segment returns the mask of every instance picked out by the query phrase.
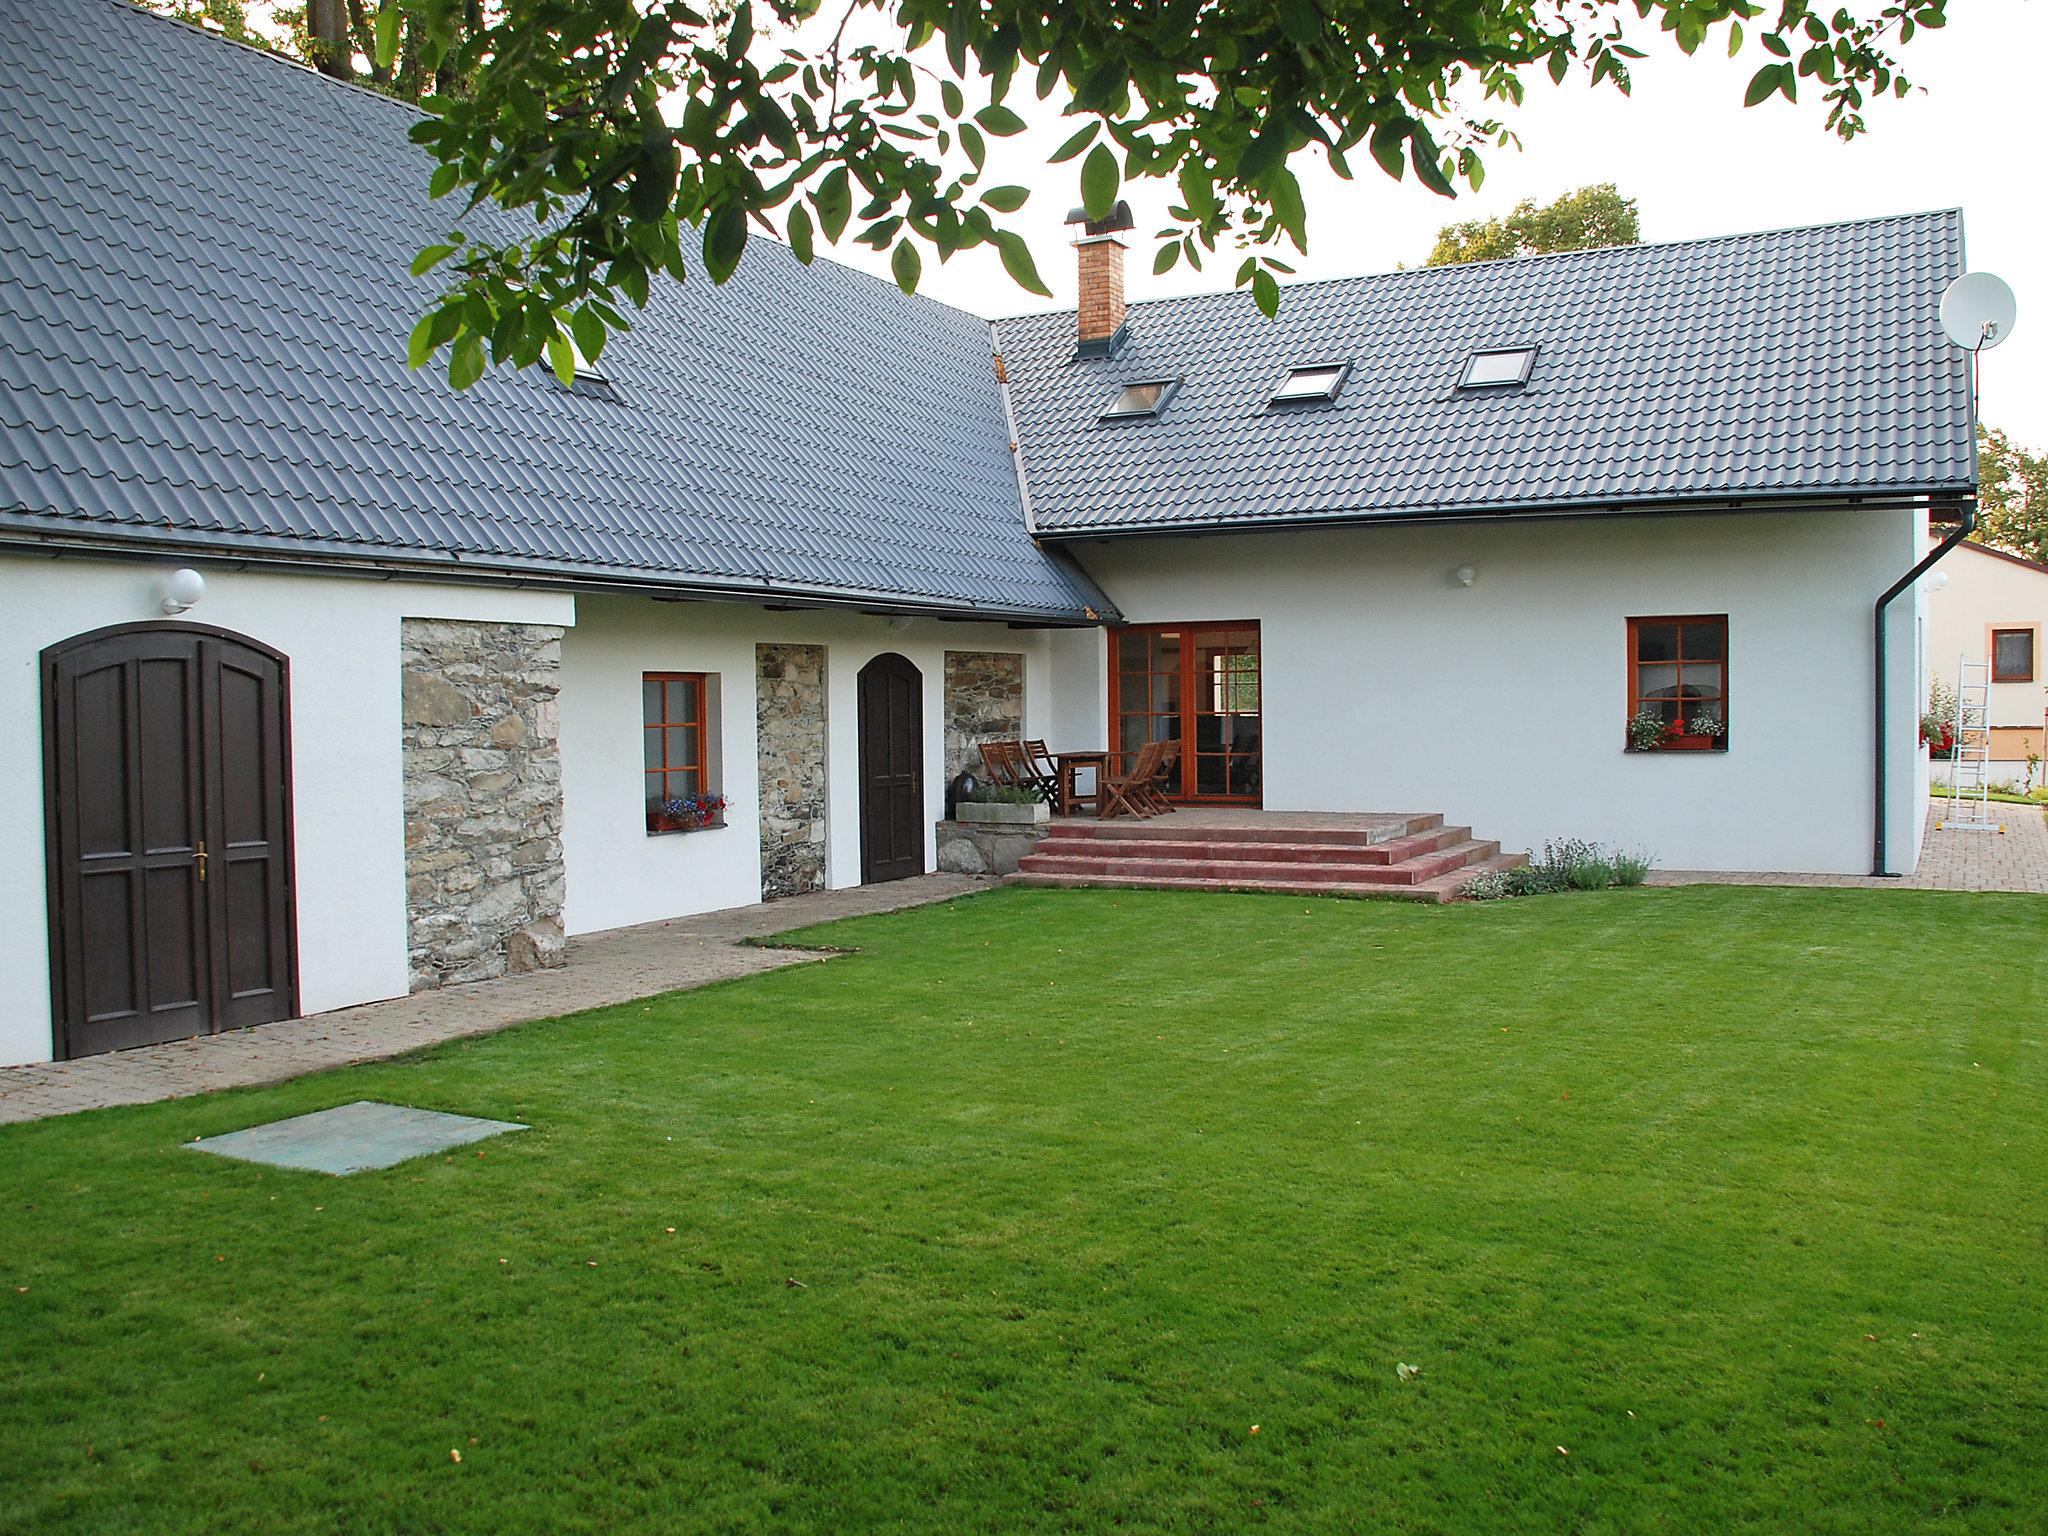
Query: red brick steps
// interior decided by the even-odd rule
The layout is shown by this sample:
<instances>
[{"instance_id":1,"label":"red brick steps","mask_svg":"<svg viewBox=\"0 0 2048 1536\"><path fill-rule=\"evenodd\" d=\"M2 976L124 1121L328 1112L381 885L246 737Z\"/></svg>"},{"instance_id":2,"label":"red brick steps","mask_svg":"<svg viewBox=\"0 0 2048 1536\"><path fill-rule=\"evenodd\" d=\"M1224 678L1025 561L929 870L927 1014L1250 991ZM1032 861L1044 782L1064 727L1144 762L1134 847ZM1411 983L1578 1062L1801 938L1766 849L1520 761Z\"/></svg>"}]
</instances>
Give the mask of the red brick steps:
<instances>
[{"instance_id":1,"label":"red brick steps","mask_svg":"<svg viewBox=\"0 0 2048 1536\"><path fill-rule=\"evenodd\" d=\"M1439 901L1451 900L1475 872L1525 863L1526 855L1503 855L1497 842L1473 839L1468 828L1445 826L1440 815L1369 817L1347 826L1306 820L1290 824L1285 816L1225 824L1172 815L1153 821L1057 821L1032 853L1025 856L1009 882L1024 885L1255 891Z\"/></svg>"}]
</instances>

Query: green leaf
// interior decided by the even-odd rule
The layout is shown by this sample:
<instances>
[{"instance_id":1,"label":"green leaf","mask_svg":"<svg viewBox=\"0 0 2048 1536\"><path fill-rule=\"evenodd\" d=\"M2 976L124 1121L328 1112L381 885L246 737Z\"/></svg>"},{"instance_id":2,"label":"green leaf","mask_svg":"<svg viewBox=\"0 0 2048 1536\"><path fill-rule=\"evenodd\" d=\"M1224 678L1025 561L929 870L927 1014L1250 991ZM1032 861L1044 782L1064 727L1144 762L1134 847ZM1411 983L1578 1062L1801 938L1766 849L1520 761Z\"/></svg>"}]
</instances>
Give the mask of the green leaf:
<instances>
[{"instance_id":1,"label":"green leaf","mask_svg":"<svg viewBox=\"0 0 2048 1536\"><path fill-rule=\"evenodd\" d=\"M1116 155L1108 145L1098 144L1090 150L1083 163L1080 180L1084 207L1089 218L1098 220L1106 217L1113 208L1121 178Z\"/></svg>"},{"instance_id":2,"label":"green leaf","mask_svg":"<svg viewBox=\"0 0 2048 1536\"><path fill-rule=\"evenodd\" d=\"M1775 33L1765 33L1760 41L1766 50L1782 58L1790 56L1790 48L1783 38Z\"/></svg>"},{"instance_id":3,"label":"green leaf","mask_svg":"<svg viewBox=\"0 0 2048 1536\"><path fill-rule=\"evenodd\" d=\"M703 238L703 252L707 271L715 283L722 283L735 271L746 244L747 233L745 208L738 200L730 198L718 206L706 223Z\"/></svg>"},{"instance_id":4,"label":"green leaf","mask_svg":"<svg viewBox=\"0 0 2048 1536\"><path fill-rule=\"evenodd\" d=\"M396 61L399 48L402 17L398 0L383 0L375 19L374 28L375 62L380 70L390 71Z\"/></svg>"},{"instance_id":5,"label":"green leaf","mask_svg":"<svg viewBox=\"0 0 2048 1536\"><path fill-rule=\"evenodd\" d=\"M852 199L848 173L844 166L838 166L825 176L813 197L818 213L821 227L829 242L836 243L844 232L852 211Z\"/></svg>"},{"instance_id":6,"label":"green leaf","mask_svg":"<svg viewBox=\"0 0 2048 1536\"><path fill-rule=\"evenodd\" d=\"M438 199L454 189L459 184L462 175L461 166L453 161L439 165L431 176L428 190L430 199Z\"/></svg>"},{"instance_id":7,"label":"green leaf","mask_svg":"<svg viewBox=\"0 0 2048 1536\"><path fill-rule=\"evenodd\" d=\"M1387 175L1398 181L1404 175L1406 163L1405 145L1409 124L1405 118L1381 124L1373 131L1370 147L1373 157Z\"/></svg>"},{"instance_id":8,"label":"green leaf","mask_svg":"<svg viewBox=\"0 0 2048 1536\"><path fill-rule=\"evenodd\" d=\"M922 265L920 253L912 240L907 237L899 240L892 255L891 266L892 273L899 287L907 294L915 293L920 278Z\"/></svg>"},{"instance_id":9,"label":"green leaf","mask_svg":"<svg viewBox=\"0 0 2048 1536\"><path fill-rule=\"evenodd\" d=\"M1160 248L1155 258L1154 275L1160 275L1166 273L1176 265L1181 255L1181 247L1179 241L1171 241Z\"/></svg>"},{"instance_id":10,"label":"green leaf","mask_svg":"<svg viewBox=\"0 0 2048 1536\"><path fill-rule=\"evenodd\" d=\"M1419 180L1432 191L1446 198L1455 198L1455 190L1440 164L1436 145L1426 129L1417 123L1410 137L1410 158Z\"/></svg>"},{"instance_id":11,"label":"green leaf","mask_svg":"<svg viewBox=\"0 0 2048 1536\"><path fill-rule=\"evenodd\" d=\"M467 389L481 377L486 363L483 339L477 332L465 329L456 341L450 356L447 375L450 385L458 390Z\"/></svg>"},{"instance_id":12,"label":"green leaf","mask_svg":"<svg viewBox=\"0 0 2048 1536\"><path fill-rule=\"evenodd\" d=\"M1744 41L1744 33L1740 20L1731 21L1728 49L1728 57L1733 58L1739 54Z\"/></svg>"},{"instance_id":13,"label":"green leaf","mask_svg":"<svg viewBox=\"0 0 2048 1536\"><path fill-rule=\"evenodd\" d=\"M958 126L959 138L962 147L968 155L978 174L986 161L986 145L982 135L972 122L962 121Z\"/></svg>"},{"instance_id":14,"label":"green leaf","mask_svg":"<svg viewBox=\"0 0 2048 1536\"><path fill-rule=\"evenodd\" d=\"M408 344L408 367L417 370L427 363L441 342L435 335L435 328L445 311L436 309L422 316L411 333Z\"/></svg>"},{"instance_id":15,"label":"green leaf","mask_svg":"<svg viewBox=\"0 0 2048 1536\"><path fill-rule=\"evenodd\" d=\"M1778 88L1778 77L1783 65L1772 64L1761 67L1753 76L1745 93L1744 102L1745 107L1754 107L1774 94Z\"/></svg>"},{"instance_id":16,"label":"green leaf","mask_svg":"<svg viewBox=\"0 0 2048 1536\"><path fill-rule=\"evenodd\" d=\"M411 265L411 274L416 277L423 275L458 249L455 244L437 244L423 248L416 256Z\"/></svg>"},{"instance_id":17,"label":"green leaf","mask_svg":"<svg viewBox=\"0 0 2048 1536\"><path fill-rule=\"evenodd\" d=\"M1094 141L1102 126L1100 120L1091 120L1070 136L1050 157L1050 163L1062 163L1077 156Z\"/></svg>"},{"instance_id":18,"label":"green leaf","mask_svg":"<svg viewBox=\"0 0 2048 1536\"><path fill-rule=\"evenodd\" d=\"M607 326L594 308L587 304L577 310L571 321L571 332L584 360L594 364L600 359L608 338Z\"/></svg>"},{"instance_id":19,"label":"green leaf","mask_svg":"<svg viewBox=\"0 0 2048 1536\"><path fill-rule=\"evenodd\" d=\"M1288 136L1284 127L1277 123L1269 123L1263 132L1246 146L1237 163L1235 173L1237 180L1248 183L1255 182L1285 162L1288 150Z\"/></svg>"},{"instance_id":20,"label":"green leaf","mask_svg":"<svg viewBox=\"0 0 2048 1536\"><path fill-rule=\"evenodd\" d=\"M958 85L951 81L941 81L942 102L946 115L950 118L957 119L964 114L964 94Z\"/></svg>"},{"instance_id":21,"label":"green leaf","mask_svg":"<svg viewBox=\"0 0 2048 1536\"><path fill-rule=\"evenodd\" d=\"M1284 230L1292 237L1298 247L1305 241L1306 211L1297 178L1284 165L1275 169L1266 179L1265 188L1275 214Z\"/></svg>"},{"instance_id":22,"label":"green leaf","mask_svg":"<svg viewBox=\"0 0 2048 1536\"><path fill-rule=\"evenodd\" d=\"M575 381L576 369L575 350L566 336L557 331L549 337L546 346L546 354L552 371L564 388L571 387Z\"/></svg>"},{"instance_id":23,"label":"green leaf","mask_svg":"<svg viewBox=\"0 0 2048 1536\"><path fill-rule=\"evenodd\" d=\"M1050 291L1039 275L1028 246L1016 232L998 229L994 236L1005 270L1016 283L1030 293L1043 297L1051 297Z\"/></svg>"},{"instance_id":24,"label":"green leaf","mask_svg":"<svg viewBox=\"0 0 2048 1536\"><path fill-rule=\"evenodd\" d=\"M991 188L982 193L980 202L1005 214L1016 213L1027 201L1030 193L1022 186L1004 185Z\"/></svg>"},{"instance_id":25,"label":"green leaf","mask_svg":"<svg viewBox=\"0 0 2048 1536\"><path fill-rule=\"evenodd\" d=\"M974 120L988 133L1001 137L1013 136L1024 131L1026 123L1016 112L999 104L991 103L974 114Z\"/></svg>"},{"instance_id":26,"label":"green leaf","mask_svg":"<svg viewBox=\"0 0 2048 1536\"><path fill-rule=\"evenodd\" d=\"M1279 302L1279 291L1277 281L1270 272L1262 269L1252 274L1251 289L1255 304L1263 314L1270 318L1276 314Z\"/></svg>"},{"instance_id":27,"label":"green leaf","mask_svg":"<svg viewBox=\"0 0 2048 1536\"><path fill-rule=\"evenodd\" d=\"M791 207L786 223L786 231L792 251L803 264L809 265L814 257L813 228L810 215L800 201Z\"/></svg>"}]
</instances>

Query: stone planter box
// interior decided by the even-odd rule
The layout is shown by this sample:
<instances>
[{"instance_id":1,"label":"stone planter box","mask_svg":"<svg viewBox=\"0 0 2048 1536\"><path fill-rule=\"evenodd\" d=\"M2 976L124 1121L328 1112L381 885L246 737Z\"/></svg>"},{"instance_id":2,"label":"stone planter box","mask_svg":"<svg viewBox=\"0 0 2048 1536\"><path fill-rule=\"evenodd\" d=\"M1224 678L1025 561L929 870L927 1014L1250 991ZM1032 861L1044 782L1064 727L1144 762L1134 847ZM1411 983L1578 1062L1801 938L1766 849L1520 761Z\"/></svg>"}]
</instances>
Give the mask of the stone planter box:
<instances>
[{"instance_id":1,"label":"stone planter box","mask_svg":"<svg viewBox=\"0 0 2048 1536\"><path fill-rule=\"evenodd\" d=\"M1007 827L1044 827L1050 823L1050 807L1042 802L1022 804L961 802L956 806L955 819L965 824Z\"/></svg>"}]
</instances>

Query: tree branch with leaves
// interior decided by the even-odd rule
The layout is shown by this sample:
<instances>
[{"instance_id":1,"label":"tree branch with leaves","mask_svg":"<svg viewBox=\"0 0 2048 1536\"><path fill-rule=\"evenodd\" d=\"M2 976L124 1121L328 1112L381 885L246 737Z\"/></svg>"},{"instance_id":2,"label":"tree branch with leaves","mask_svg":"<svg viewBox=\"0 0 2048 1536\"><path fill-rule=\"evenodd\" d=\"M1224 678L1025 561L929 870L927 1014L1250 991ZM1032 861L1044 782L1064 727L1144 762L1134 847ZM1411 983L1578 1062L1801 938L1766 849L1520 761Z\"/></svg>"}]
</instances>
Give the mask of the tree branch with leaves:
<instances>
[{"instance_id":1,"label":"tree branch with leaves","mask_svg":"<svg viewBox=\"0 0 2048 1536\"><path fill-rule=\"evenodd\" d=\"M1831 131L1850 139L1863 131L1866 98L1909 90L1895 54L1919 29L1944 23L1943 0L1824 14L1797 0L1769 12L1748 0L1252 0L851 0L837 17L817 17L815 0L740 0L726 12L673 0L501 0L477 26L472 0L384 0L376 32L378 68L393 69L402 21L425 67L469 82L465 94L429 96L413 137L435 158L434 195L465 200L447 237L421 252L414 270L446 272L449 282L411 337L415 367L446 353L451 382L466 387L494 361L524 368L545 358L566 379L579 352L593 361L663 275L681 282L693 266L717 283L737 269L751 233L780 234L806 263L820 242L854 241L887 253L900 286L915 289L926 259L991 246L1023 289L1048 293L1012 219L1029 195L1021 186L985 184L989 140L1026 129L1009 99L1020 86L1055 101L1076 126L1051 160L1076 163L1082 204L1100 218L1128 182L1159 181L1173 189L1154 269L1241 254L1234 279L1272 314L1289 252L1307 249L1308 216L1295 167L1319 160L1347 179L1367 166L1395 179L1411 174L1445 198L1484 180L1483 151L1513 142L1502 117L1521 104L1533 70L1629 89L1634 35L1653 25L1688 55L1720 35L1733 55L1753 43L1770 56L1750 85L1750 103L1817 85Z\"/></svg>"}]
</instances>

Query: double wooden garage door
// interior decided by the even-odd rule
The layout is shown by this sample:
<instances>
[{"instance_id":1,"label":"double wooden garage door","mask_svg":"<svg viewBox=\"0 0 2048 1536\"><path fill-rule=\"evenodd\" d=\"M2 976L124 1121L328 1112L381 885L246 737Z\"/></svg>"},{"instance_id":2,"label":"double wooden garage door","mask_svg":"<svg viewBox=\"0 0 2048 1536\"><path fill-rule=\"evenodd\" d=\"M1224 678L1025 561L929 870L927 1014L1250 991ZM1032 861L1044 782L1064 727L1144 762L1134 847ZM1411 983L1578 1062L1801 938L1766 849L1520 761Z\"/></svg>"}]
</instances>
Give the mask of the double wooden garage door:
<instances>
[{"instance_id":1,"label":"double wooden garage door","mask_svg":"<svg viewBox=\"0 0 2048 1536\"><path fill-rule=\"evenodd\" d=\"M268 1022L295 1012L285 664L281 657L239 637L181 624L127 626L80 637L44 652L45 771L56 1055L71 1057Z\"/></svg>"}]
</instances>

